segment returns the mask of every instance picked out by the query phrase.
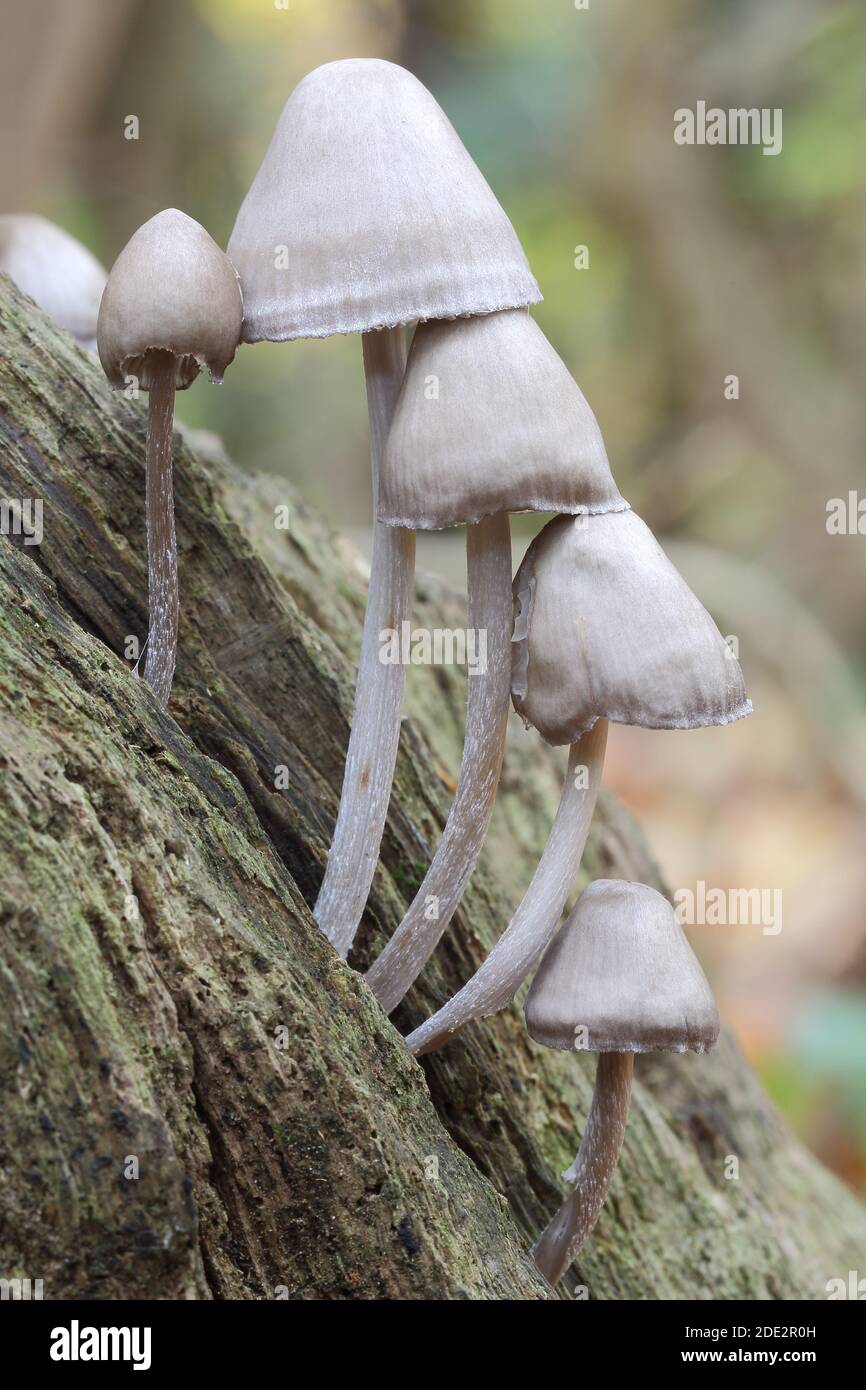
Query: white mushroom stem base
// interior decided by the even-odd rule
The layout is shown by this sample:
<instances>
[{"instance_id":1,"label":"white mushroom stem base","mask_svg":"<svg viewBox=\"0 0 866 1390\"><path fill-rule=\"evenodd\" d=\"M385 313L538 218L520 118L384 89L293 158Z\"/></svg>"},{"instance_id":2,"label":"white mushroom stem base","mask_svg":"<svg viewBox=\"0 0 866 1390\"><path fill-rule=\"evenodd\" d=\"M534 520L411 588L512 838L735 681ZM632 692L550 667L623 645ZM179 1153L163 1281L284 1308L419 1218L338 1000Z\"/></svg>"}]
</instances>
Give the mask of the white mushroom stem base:
<instances>
[{"instance_id":1,"label":"white mushroom stem base","mask_svg":"<svg viewBox=\"0 0 866 1390\"><path fill-rule=\"evenodd\" d=\"M177 363L173 352L153 349L148 357L150 379L146 477L146 504L149 625L143 678L152 688L161 705L168 704L176 661L179 602L172 468L172 427Z\"/></svg>"},{"instance_id":2,"label":"white mushroom stem base","mask_svg":"<svg viewBox=\"0 0 866 1390\"><path fill-rule=\"evenodd\" d=\"M374 520L372 561L353 716L339 811L325 875L314 910L315 921L343 958L348 954L366 903L377 862L388 807L399 740L405 672L402 664L387 664L380 659L387 632L400 631L402 622L411 619L416 534L409 529L388 527ZM405 367L405 337L401 327L362 334L370 426L374 511L375 516L380 462Z\"/></svg>"},{"instance_id":3,"label":"white mushroom stem base","mask_svg":"<svg viewBox=\"0 0 866 1390\"><path fill-rule=\"evenodd\" d=\"M564 1177L575 1184L574 1190L542 1233L533 1247L533 1255L537 1268L552 1286L558 1282L574 1259L594 1227L602 1207L620 1154L626 1127L631 1094L634 1053L599 1053L594 1096L577 1157Z\"/></svg>"},{"instance_id":4,"label":"white mushroom stem base","mask_svg":"<svg viewBox=\"0 0 866 1390\"><path fill-rule=\"evenodd\" d=\"M601 781L607 736L607 721L601 719L571 747L565 781L557 813L543 853L527 892L508 926L474 976L445 1006L407 1037L406 1044L416 1057L440 1048L471 1021L492 1015L508 1004L550 942L557 927L580 864Z\"/></svg>"},{"instance_id":5,"label":"white mushroom stem base","mask_svg":"<svg viewBox=\"0 0 866 1390\"><path fill-rule=\"evenodd\" d=\"M512 606L510 522L507 514L496 514L467 527L467 580L469 628L486 643L486 669L468 675L467 719L463 753L456 792L440 844L421 885L404 918L365 978L386 1013L396 1008L432 954L460 902L483 846L497 791L504 754L510 699Z\"/></svg>"}]
</instances>

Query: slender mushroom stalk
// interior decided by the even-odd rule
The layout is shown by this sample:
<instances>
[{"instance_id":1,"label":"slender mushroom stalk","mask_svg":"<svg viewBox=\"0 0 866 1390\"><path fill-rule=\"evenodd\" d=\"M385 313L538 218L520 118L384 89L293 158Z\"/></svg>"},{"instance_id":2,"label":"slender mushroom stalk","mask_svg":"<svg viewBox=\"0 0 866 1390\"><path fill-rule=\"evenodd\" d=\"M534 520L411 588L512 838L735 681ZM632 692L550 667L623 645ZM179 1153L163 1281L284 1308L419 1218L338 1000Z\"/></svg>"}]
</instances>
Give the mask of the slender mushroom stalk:
<instances>
[{"instance_id":1,"label":"slender mushroom stalk","mask_svg":"<svg viewBox=\"0 0 866 1390\"><path fill-rule=\"evenodd\" d=\"M103 368L111 384L122 389L132 382L150 393L146 466L146 502L149 628L145 651L144 677L162 706L168 704L176 660L179 602L172 471L172 431L175 390L188 388L204 364L213 382L221 382L239 341L243 310L239 284L233 267L202 226L181 212L169 208L148 221L132 237L114 264L102 297L97 328L98 349Z\"/></svg>"},{"instance_id":2,"label":"slender mushroom stalk","mask_svg":"<svg viewBox=\"0 0 866 1390\"><path fill-rule=\"evenodd\" d=\"M228 250L240 273L245 305L245 342L363 333L369 380L374 460L376 472L398 380L395 351L387 330L423 320L464 318L537 302L541 296L511 224L436 101L410 73L388 61L352 59L326 64L306 76L287 101L264 159L236 219ZM343 957L348 954L365 904L380 847L399 737L403 675L401 667L378 660L381 634L408 618L414 563L414 539L399 525L395 537L376 532L353 725L334 840L315 910L316 920Z\"/></svg>"},{"instance_id":3,"label":"slender mushroom stalk","mask_svg":"<svg viewBox=\"0 0 866 1390\"><path fill-rule=\"evenodd\" d=\"M95 351L99 305L107 278L106 270L84 245L62 229L36 214L2 214L0 218L0 268L59 325L90 351Z\"/></svg>"},{"instance_id":4,"label":"slender mushroom stalk","mask_svg":"<svg viewBox=\"0 0 866 1390\"><path fill-rule=\"evenodd\" d=\"M175 667L179 605L172 469L172 432L177 362L174 353L156 349L151 355L147 452L146 497L149 626L144 675L162 706L168 702Z\"/></svg>"},{"instance_id":5,"label":"slender mushroom stalk","mask_svg":"<svg viewBox=\"0 0 866 1390\"><path fill-rule=\"evenodd\" d=\"M532 542L514 580L518 611L513 642L512 697L516 710L552 745L571 744L571 760L589 766L589 789L579 815L591 817L603 755L606 720L657 728L677 729L727 723L751 713L740 668L711 619L639 517L629 510L582 517L557 516ZM532 883L512 923L474 976L442 1009L408 1036L406 1045L418 1056L442 1046L470 1020L488 1016L507 1004L556 929L555 905L563 905L580 860L588 823L573 831L572 794L567 780L554 827ZM563 829L572 840L570 859L560 844Z\"/></svg>"},{"instance_id":6,"label":"slender mushroom stalk","mask_svg":"<svg viewBox=\"0 0 866 1390\"><path fill-rule=\"evenodd\" d=\"M399 740L405 669L400 663L383 665L380 658L384 630L401 630L401 623L411 618L415 552L415 532L406 528L390 528L375 520L370 578L358 671L353 719L345 766L339 811L326 870L314 910L315 920L343 959L347 956L371 886L388 807ZM378 495L380 463L405 366L404 329L400 327L362 334L370 429L374 500Z\"/></svg>"},{"instance_id":7,"label":"slender mushroom stalk","mask_svg":"<svg viewBox=\"0 0 866 1390\"><path fill-rule=\"evenodd\" d=\"M445 1006L407 1037L406 1046L417 1057L441 1048L469 1022L490 1016L508 1005L546 947L557 928L580 865L601 782L607 735L607 722L601 719L570 749L566 775L558 809L543 853L524 897L507 928L473 977Z\"/></svg>"},{"instance_id":8,"label":"slender mushroom stalk","mask_svg":"<svg viewBox=\"0 0 866 1390\"><path fill-rule=\"evenodd\" d=\"M634 1054L611 1052L598 1055L594 1095L578 1153L573 1165L562 1177L575 1184L574 1190L536 1241L532 1253L540 1273L553 1285L562 1277L596 1224L618 1161L625 1133L631 1094Z\"/></svg>"},{"instance_id":9,"label":"slender mushroom stalk","mask_svg":"<svg viewBox=\"0 0 866 1390\"><path fill-rule=\"evenodd\" d=\"M710 988L668 901L647 885L598 879L586 889L545 956L527 995L525 1014L529 1035L544 1046L561 1050L589 1050L598 1053L594 1096L576 1160L563 1176L575 1188L535 1243L533 1253L538 1269L552 1285L560 1279L592 1231L601 1210L622 1146L630 1103L634 1053L649 1051L707 1051L713 1047L719 1034L719 1018Z\"/></svg>"},{"instance_id":10,"label":"slender mushroom stalk","mask_svg":"<svg viewBox=\"0 0 866 1390\"><path fill-rule=\"evenodd\" d=\"M416 333L384 458L379 515L389 524L433 529L466 522L470 628L487 633L488 671L470 677L466 733L456 794L442 838L426 877L396 932L366 977L380 1003L389 1012L399 1003L431 955L460 902L483 845L500 777L507 723L512 619L510 532L507 512L546 509L586 514L628 509L613 481L597 421L575 381L528 311L517 309L463 321L422 324ZM539 949L549 940L567 896L568 883Z\"/></svg>"},{"instance_id":11,"label":"slender mushroom stalk","mask_svg":"<svg viewBox=\"0 0 866 1390\"><path fill-rule=\"evenodd\" d=\"M507 514L498 514L467 527L467 567L468 623L474 631L487 633L487 670L469 675L464 750L456 792L439 847L418 892L397 930L367 973L367 982L386 1013L396 1007L431 955L456 910L480 854L496 794L504 754L510 698L511 671L510 644L512 621L510 524Z\"/></svg>"}]
</instances>

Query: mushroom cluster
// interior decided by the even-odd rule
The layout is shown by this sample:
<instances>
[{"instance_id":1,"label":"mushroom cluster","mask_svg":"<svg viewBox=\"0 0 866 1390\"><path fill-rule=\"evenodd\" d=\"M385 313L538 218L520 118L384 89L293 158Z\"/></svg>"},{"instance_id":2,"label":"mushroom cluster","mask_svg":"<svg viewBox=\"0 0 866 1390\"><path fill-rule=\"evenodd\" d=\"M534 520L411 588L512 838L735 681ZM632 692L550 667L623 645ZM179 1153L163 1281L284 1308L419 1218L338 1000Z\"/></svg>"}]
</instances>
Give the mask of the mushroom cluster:
<instances>
[{"instance_id":1,"label":"mushroom cluster","mask_svg":"<svg viewBox=\"0 0 866 1390\"><path fill-rule=\"evenodd\" d=\"M532 542L514 580L515 613L511 694L516 711L551 745L569 745L570 757L559 808L537 870L513 919L475 975L439 1012L409 1035L406 1043L417 1056L439 1048L469 1022L505 1008L546 948L558 924L579 867L600 784L609 721L660 729L686 729L727 723L751 713L740 667L712 620L636 513L629 510L597 515L553 518Z\"/></svg>"},{"instance_id":2,"label":"mushroom cluster","mask_svg":"<svg viewBox=\"0 0 866 1390\"><path fill-rule=\"evenodd\" d=\"M425 877L390 941L367 970L367 982L387 1013L397 1007L435 949L462 899L485 839L503 762L509 702L548 744L570 747L564 788L545 850L511 922L474 976L406 1041L415 1056L439 1048L469 1023L504 1008L544 955L526 1010L530 1035L555 1047L572 1047L576 1028L599 1057L596 1097L573 1173L576 1191L535 1247L538 1266L551 1279L557 1279L593 1226L619 1153L628 1106L632 1054L648 1047L711 1047L719 1026L708 988L666 901L643 885L594 883L550 948L576 879L600 786L609 721L667 730L725 724L750 712L739 665L710 617L615 486L597 422L585 398L529 311L541 296L511 224L439 106L412 75L388 62L349 59L314 70L292 92L227 245L243 285L245 342L361 333L370 422L374 534L369 591L341 800L314 917L345 959L364 911L379 855L398 747L404 678L402 665L381 660L381 641L411 616L416 530L466 527L468 626L486 634L487 667L469 677L463 756L451 810ZM530 547L511 585L511 512L554 513ZM407 360L402 333L417 325Z\"/></svg>"},{"instance_id":3,"label":"mushroom cluster","mask_svg":"<svg viewBox=\"0 0 866 1390\"><path fill-rule=\"evenodd\" d=\"M404 667L380 661L381 632L397 629L411 618L416 519L413 506L396 526L382 524L382 461L406 366L404 327L420 321L451 320L529 305L542 297L510 222L435 99L413 75L395 64L378 60L345 60L324 65L305 77L287 100L264 160L241 207L227 249L240 274L245 304L243 339L249 342L361 333L370 422L374 527L370 581L342 794L330 854L315 909L316 922L341 955L347 957L365 907L379 855L398 749L404 684ZM483 543L474 553L482 564Z\"/></svg>"},{"instance_id":4,"label":"mushroom cluster","mask_svg":"<svg viewBox=\"0 0 866 1390\"><path fill-rule=\"evenodd\" d=\"M399 742L404 669L382 658L381 639L411 619L416 530L466 527L468 625L485 635L487 665L469 678L463 755L452 806L427 874L394 934L366 974L369 986L387 1013L395 1010L431 956L461 901L484 843L503 765L509 705L550 745L569 747L565 784L544 851L514 917L473 977L405 1040L416 1057L441 1047L470 1023L506 1007L540 960L526 1003L527 1031L542 1046L598 1052L595 1095L577 1158L567 1174L575 1189L535 1244L535 1262L551 1283L561 1276L594 1226L623 1144L635 1052L711 1048L720 1024L709 988L667 901L644 884L592 882L556 935L578 873L602 777L609 721L667 730L726 724L751 712L739 665L710 617L616 487L594 412L530 312L541 295L513 226L437 102L413 75L388 61L344 59L310 72L289 97L223 254L200 224L171 208L138 229L118 258L102 293L96 337L103 368L113 385L149 391L146 491L149 615L145 678L163 705L169 700L177 646L179 597L172 486L172 403L203 367L219 383L239 344L360 333L368 403L374 519L370 580L341 798L314 916L337 952L347 958L365 907L380 851ZM50 230L0 218L0 261L85 340L93 337L93 306L102 289L102 270ZM512 583L510 513L554 513L529 547ZM55 290L77 290L62 306ZM416 327L407 359L405 328Z\"/></svg>"}]
</instances>

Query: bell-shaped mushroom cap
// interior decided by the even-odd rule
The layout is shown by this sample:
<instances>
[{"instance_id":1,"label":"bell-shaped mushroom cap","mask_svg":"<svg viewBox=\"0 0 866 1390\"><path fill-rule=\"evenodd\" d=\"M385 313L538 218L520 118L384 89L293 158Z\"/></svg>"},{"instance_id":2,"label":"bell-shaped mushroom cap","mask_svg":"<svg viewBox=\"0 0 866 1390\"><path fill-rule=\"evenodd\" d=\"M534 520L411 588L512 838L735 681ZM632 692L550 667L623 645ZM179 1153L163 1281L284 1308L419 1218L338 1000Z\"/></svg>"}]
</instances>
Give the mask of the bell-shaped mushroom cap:
<instances>
[{"instance_id":1,"label":"bell-shaped mushroom cap","mask_svg":"<svg viewBox=\"0 0 866 1390\"><path fill-rule=\"evenodd\" d=\"M603 512L628 508L614 484L597 420L569 371L526 308L461 320L423 323L416 331L383 460L379 486L379 519L389 524L427 530L476 521L489 514L506 511Z\"/></svg>"},{"instance_id":2,"label":"bell-shaped mushroom cap","mask_svg":"<svg viewBox=\"0 0 866 1390\"><path fill-rule=\"evenodd\" d=\"M532 542L514 579L516 613L512 653L512 699L517 712L552 745L573 743L599 719L659 729L689 728L725 724L751 713L740 666L710 617L638 515L631 510L595 516L554 518Z\"/></svg>"},{"instance_id":3,"label":"bell-shaped mushroom cap","mask_svg":"<svg viewBox=\"0 0 866 1390\"><path fill-rule=\"evenodd\" d=\"M511 223L435 99L411 73L387 61L351 59L326 64L307 75L288 98L263 161L238 214L227 251L240 273L245 303L244 340L280 340L367 331L425 319L478 314L536 302L542 297Z\"/></svg>"},{"instance_id":4,"label":"bell-shaped mushroom cap","mask_svg":"<svg viewBox=\"0 0 866 1390\"><path fill-rule=\"evenodd\" d=\"M56 322L89 349L95 348L97 319L100 301L108 274L98 260L75 238L42 217L31 214L9 214L0 216L0 268Z\"/></svg>"},{"instance_id":5,"label":"bell-shaped mushroom cap","mask_svg":"<svg viewBox=\"0 0 866 1390\"><path fill-rule=\"evenodd\" d=\"M712 991L668 900L642 883L596 879L585 890L544 956L526 999L525 1016L530 1037L548 1047L599 1052L706 1051L713 1047L719 1035L719 1019Z\"/></svg>"},{"instance_id":6,"label":"bell-shaped mushroom cap","mask_svg":"<svg viewBox=\"0 0 866 1390\"><path fill-rule=\"evenodd\" d=\"M116 260L106 286L99 313L98 349L103 368L112 385L123 386L126 375L136 376L142 389L151 388L148 353L155 349L167 350L177 355L177 390L189 386L203 365L214 382L220 382L235 353L239 341L243 310L239 281L231 262L199 223L176 209L168 209L153 217L135 232Z\"/></svg>"}]
</instances>

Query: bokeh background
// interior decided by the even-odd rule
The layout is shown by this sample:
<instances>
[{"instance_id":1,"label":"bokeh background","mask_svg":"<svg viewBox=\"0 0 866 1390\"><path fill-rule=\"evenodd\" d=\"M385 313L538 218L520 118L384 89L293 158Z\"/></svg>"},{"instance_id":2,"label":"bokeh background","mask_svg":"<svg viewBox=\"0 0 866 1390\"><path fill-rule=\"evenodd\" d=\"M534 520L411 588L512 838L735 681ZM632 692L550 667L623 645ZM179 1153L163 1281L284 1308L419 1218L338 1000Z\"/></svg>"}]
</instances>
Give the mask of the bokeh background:
<instances>
[{"instance_id":1,"label":"bokeh background","mask_svg":"<svg viewBox=\"0 0 866 1390\"><path fill-rule=\"evenodd\" d=\"M584 9L567 0L138 0L3 0L0 26L0 211L39 211L75 233L109 265L138 224L172 204L201 221L222 246L290 89L313 65L347 56L385 56L411 68L435 93L511 216L546 296L536 315L596 410L620 488L650 524L726 633L736 637L757 715L733 728L676 735L612 729L607 780L639 814L671 885L782 890L782 932L764 935L760 925L699 926L691 932L727 1018L779 1104L808 1143L855 1188L866 1191L866 670L866 535L828 535L828 499L866 493L864 383L866 308L866 9L861 0L592 0ZM355 339L242 348L221 391L200 381L178 401L186 422L220 432L238 463L288 477L365 547L370 508L364 390ZM783 153L766 158L757 147L680 147L673 142L674 111L702 99L710 106L783 108ZM461 536L425 537L419 563L463 583ZM539 523L522 517L514 522L518 555ZM124 140L124 117L138 115L140 139ZM725 378L739 377L739 399L725 399ZM588 247L589 267L575 269L575 247Z\"/></svg>"}]
</instances>

